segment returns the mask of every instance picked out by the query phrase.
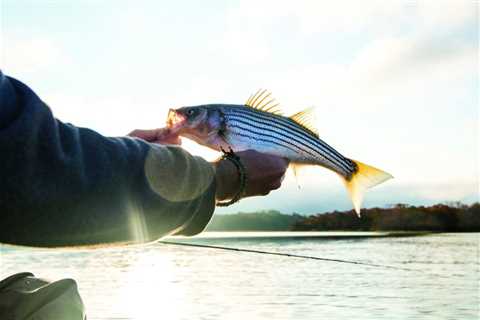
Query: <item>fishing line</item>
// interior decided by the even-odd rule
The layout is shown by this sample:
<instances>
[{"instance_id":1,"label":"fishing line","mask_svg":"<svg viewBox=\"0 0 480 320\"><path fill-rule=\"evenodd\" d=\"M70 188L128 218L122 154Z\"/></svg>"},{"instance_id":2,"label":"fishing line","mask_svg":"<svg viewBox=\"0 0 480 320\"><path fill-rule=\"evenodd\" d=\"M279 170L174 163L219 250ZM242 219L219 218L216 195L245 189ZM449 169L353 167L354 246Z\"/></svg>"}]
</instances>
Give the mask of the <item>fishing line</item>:
<instances>
[{"instance_id":1,"label":"fishing line","mask_svg":"<svg viewBox=\"0 0 480 320\"><path fill-rule=\"evenodd\" d=\"M418 270L386 265L375 264L363 262L347 260L327 258L318 257L312 256L300 255L285 253L266 251L259 250L238 248L219 246L201 244L185 243L169 241L159 241L159 243L172 245L193 247L213 249L229 251L243 252L250 253L272 255L295 258L321 261L341 263L350 264L360 265L372 267L397 270L408 271L420 271Z\"/></svg>"}]
</instances>

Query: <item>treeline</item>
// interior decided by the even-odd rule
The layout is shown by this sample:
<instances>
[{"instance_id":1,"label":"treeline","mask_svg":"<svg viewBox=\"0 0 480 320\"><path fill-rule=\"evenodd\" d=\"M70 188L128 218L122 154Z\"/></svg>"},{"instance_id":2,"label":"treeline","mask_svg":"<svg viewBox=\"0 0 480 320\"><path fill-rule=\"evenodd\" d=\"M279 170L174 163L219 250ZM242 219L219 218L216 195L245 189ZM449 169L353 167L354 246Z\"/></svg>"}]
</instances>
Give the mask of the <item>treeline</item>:
<instances>
[{"instance_id":1,"label":"treeline","mask_svg":"<svg viewBox=\"0 0 480 320\"><path fill-rule=\"evenodd\" d=\"M236 214L231 214L215 215L208 226L207 231L287 231L292 229L293 225L298 221L306 218L298 214L289 215L278 212L280 211L270 210L268 211L263 211L251 213L245 213L241 212Z\"/></svg>"},{"instance_id":2,"label":"treeline","mask_svg":"<svg viewBox=\"0 0 480 320\"><path fill-rule=\"evenodd\" d=\"M341 212L337 211L307 216L296 214L283 214L275 210L246 213L215 215L206 231L344 231L423 231L446 232L480 232L480 202L469 206L458 203L449 204L440 204L428 207L422 206L411 206L403 204L398 204L388 208L380 208L362 209L362 217L358 218L353 210Z\"/></svg>"},{"instance_id":3,"label":"treeline","mask_svg":"<svg viewBox=\"0 0 480 320\"><path fill-rule=\"evenodd\" d=\"M291 230L298 231L321 231L338 230L361 231L425 231L448 232L476 232L480 231L480 202L469 206L458 203L448 204L440 204L427 207L421 206L417 207L401 204L396 205L390 208L382 208L362 209L362 217L359 219L353 211L341 212L334 212L314 215L297 222L292 226Z\"/></svg>"}]
</instances>

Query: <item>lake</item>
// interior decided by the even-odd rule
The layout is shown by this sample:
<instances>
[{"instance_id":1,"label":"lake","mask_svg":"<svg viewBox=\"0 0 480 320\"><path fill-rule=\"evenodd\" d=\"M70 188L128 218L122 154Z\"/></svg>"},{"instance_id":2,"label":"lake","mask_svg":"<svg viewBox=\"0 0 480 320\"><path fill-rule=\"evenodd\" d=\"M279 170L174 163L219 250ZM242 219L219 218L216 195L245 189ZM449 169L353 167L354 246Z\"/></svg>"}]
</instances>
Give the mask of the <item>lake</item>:
<instances>
[{"instance_id":1,"label":"lake","mask_svg":"<svg viewBox=\"0 0 480 320\"><path fill-rule=\"evenodd\" d=\"M199 237L187 239L171 238L167 240L314 256L323 258L349 260L412 269L411 271L296 258L171 245L160 243L143 246L81 250L45 250L0 246L0 277L4 278L14 273L28 270L39 277L55 280L68 277L75 279L87 309L88 319L130 319L134 320L161 319L400 319L480 319L479 233L459 234L439 234L393 237L386 233L250 233L209 233Z\"/></svg>"}]
</instances>

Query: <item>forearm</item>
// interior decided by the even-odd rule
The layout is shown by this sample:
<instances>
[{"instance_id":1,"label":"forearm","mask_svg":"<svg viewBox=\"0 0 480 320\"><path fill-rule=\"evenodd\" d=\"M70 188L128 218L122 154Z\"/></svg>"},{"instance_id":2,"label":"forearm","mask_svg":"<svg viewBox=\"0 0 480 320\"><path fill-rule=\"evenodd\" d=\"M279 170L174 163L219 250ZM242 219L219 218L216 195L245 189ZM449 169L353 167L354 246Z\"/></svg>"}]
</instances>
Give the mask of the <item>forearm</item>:
<instances>
[{"instance_id":1,"label":"forearm","mask_svg":"<svg viewBox=\"0 0 480 320\"><path fill-rule=\"evenodd\" d=\"M206 162L174 147L157 147L137 139L125 138L106 138L93 131L61 123L54 118L50 111L30 90L20 83L6 78L0 72L0 152L2 156L0 194L0 242L26 245L47 246L77 245L122 242L143 242L155 240L164 235L176 232L197 233L204 227L213 212L215 187L213 168ZM165 184L169 188L162 187L164 179L171 179Z\"/></svg>"}]
</instances>

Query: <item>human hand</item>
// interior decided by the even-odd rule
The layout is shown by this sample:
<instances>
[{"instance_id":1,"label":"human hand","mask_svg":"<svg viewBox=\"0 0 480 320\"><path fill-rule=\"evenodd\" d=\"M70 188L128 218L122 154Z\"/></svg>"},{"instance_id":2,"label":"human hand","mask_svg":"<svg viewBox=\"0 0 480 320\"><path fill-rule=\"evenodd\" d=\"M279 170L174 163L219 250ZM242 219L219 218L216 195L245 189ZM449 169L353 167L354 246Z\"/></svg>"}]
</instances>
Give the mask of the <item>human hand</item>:
<instances>
[{"instance_id":1,"label":"human hand","mask_svg":"<svg viewBox=\"0 0 480 320\"><path fill-rule=\"evenodd\" d=\"M139 138L151 143L181 145L181 140L178 134L174 133L168 128L157 128L159 129L143 130L137 129L128 134L128 136Z\"/></svg>"},{"instance_id":2,"label":"human hand","mask_svg":"<svg viewBox=\"0 0 480 320\"><path fill-rule=\"evenodd\" d=\"M247 179L245 190L243 197L249 197L253 196L266 195L272 191L280 188L282 182L289 163L287 159L275 156L265 154L252 150L248 150L236 153L244 167ZM236 195L240 187L239 174L235 165L229 160L220 160L214 163L216 167L216 179L217 187L216 196L217 200L231 199Z\"/></svg>"}]
</instances>

